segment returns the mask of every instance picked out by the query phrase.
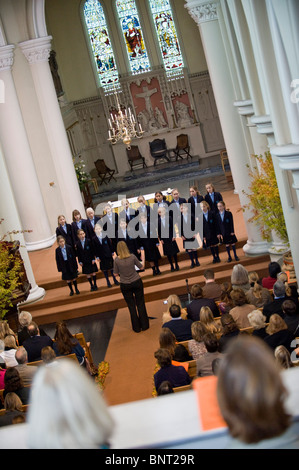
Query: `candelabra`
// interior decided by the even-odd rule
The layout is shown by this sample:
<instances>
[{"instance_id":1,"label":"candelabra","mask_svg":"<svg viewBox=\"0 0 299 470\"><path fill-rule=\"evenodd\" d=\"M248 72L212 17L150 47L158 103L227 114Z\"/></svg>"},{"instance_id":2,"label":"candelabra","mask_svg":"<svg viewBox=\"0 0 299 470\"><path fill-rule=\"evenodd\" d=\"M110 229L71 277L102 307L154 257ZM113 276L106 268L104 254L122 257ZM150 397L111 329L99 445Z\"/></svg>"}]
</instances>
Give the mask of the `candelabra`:
<instances>
[{"instance_id":1,"label":"candelabra","mask_svg":"<svg viewBox=\"0 0 299 470\"><path fill-rule=\"evenodd\" d=\"M119 101L117 93L115 91L115 96L117 112L116 114L110 112L110 117L108 120L109 126L108 133L109 137L108 139L112 144L116 144L118 141L122 140L129 150L130 149L130 145L133 138L142 138L144 132L142 128L140 123L137 122L130 108L122 110Z\"/></svg>"}]
</instances>

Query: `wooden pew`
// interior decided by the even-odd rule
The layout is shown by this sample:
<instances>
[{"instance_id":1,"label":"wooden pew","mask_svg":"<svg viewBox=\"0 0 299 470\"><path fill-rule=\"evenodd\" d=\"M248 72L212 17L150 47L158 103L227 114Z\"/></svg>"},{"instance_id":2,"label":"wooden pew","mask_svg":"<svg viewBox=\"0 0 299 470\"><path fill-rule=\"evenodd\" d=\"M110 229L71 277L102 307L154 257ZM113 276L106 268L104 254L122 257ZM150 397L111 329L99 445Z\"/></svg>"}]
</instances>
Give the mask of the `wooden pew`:
<instances>
[{"instance_id":1,"label":"wooden pew","mask_svg":"<svg viewBox=\"0 0 299 470\"><path fill-rule=\"evenodd\" d=\"M78 364L78 361L75 353L71 354L62 356L58 356L54 359L56 360L63 359L68 359L77 361ZM42 360L37 360L39 361L29 362L28 361L27 366L39 366L45 364Z\"/></svg>"},{"instance_id":2,"label":"wooden pew","mask_svg":"<svg viewBox=\"0 0 299 470\"><path fill-rule=\"evenodd\" d=\"M174 393L180 392L183 391L191 390L192 388L192 382L191 384L183 386L178 387L174 387L173 389Z\"/></svg>"},{"instance_id":3,"label":"wooden pew","mask_svg":"<svg viewBox=\"0 0 299 470\"><path fill-rule=\"evenodd\" d=\"M91 368L95 367L92 355L90 348L90 342L86 342L86 340L83 333L81 331L80 333L76 333L74 336L78 341L83 348L85 352L85 356L87 359L91 367Z\"/></svg>"}]
</instances>

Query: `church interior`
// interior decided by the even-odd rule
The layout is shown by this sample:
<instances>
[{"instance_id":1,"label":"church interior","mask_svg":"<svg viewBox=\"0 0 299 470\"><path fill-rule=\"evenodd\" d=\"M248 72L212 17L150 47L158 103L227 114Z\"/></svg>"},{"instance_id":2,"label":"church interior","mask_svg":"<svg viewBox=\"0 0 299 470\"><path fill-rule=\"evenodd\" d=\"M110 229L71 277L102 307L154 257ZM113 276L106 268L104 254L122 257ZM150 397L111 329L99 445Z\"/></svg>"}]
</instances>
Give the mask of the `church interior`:
<instances>
[{"instance_id":1,"label":"church interior","mask_svg":"<svg viewBox=\"0 0 299 470\"><path fill-rule=\"evenodd\" d=\"M212 269L219 284L230 281L233 266L240 263L249 271L258 272L260 279L267 276L269 261L277 261L283 267L284 255L292 255L292 281L295 286L299 266L298 235L299 226L299 111L296 87L299 83L298 25L299 6L297 0L63 0L0 0L0 237L10 236L10 241L20 241L19 248L30 289L23 301L18 304L18 311L29 311L34 321L53 338L56 322L65 320L72 334L83 333L88 342L95 366L110 366L101 392L116 422L116 429L109 442L114 449L162 448L175 449L224 448L230 444L228 431L209 402L211 416L206 420L196 387L162 397L154 397L155 352L158 348L166 299L175 292L187 306L190 285L204 283L204 269ZM181 196L189 199L189 187L196 186L204 197L207 183L214 184L234 217L238 260L228 264L225 245L219 247L221 263L214 265L210 250L198 249L200 266L190 270L190 260L179 238L179 272L171 272L165 255L160 260L161 276L153 277L149 266L140 274L151 328L138 335L132 331L128 309L118 285L108 289L102 271L97 272L98 292L91 292L85 276L78 276L79 296L69 297L66 285L56 267L55 260L57 219L62 213L70 224L75 208L85 217L86 209L92 207L98 217L103 217L103 207L109 202L117 212L125 197L136 210L138 195L144 195L149 205L153 204L155 191L163 191L170 202L172 189L177 188ZM251 172L261 171L257 157L267 153L271 154L288 240L281 238L274 227L266 240L262 230L252 219L254 209L248 202ZM27 448L25 424L0 428L2 448ZM295 369L283 379L290 393L287 405L293 418L293 426L297 436L299 408Z\"/></svg>"}]
</instances>

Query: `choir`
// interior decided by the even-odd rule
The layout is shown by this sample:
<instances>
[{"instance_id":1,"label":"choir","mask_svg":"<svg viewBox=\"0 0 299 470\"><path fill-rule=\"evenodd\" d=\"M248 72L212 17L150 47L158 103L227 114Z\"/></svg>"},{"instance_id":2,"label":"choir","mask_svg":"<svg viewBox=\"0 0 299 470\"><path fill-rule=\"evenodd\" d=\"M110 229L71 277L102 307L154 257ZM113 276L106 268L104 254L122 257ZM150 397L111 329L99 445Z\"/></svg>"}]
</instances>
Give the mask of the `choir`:
<instances>
[{"instance_id":1,"label":"choir","mask_svg":"<svg viewBox=\"0 0 299 470\"><path fill-rule=\"evenodd\" d=\"M62 278L68 283L70 290L70 296L74 294L72 283L75 288L75 293L79 293L76 281L79 273L78 267L82 267L82 274L86 275L92 291L97 290L96 277L99 268L103 273L107 282L107 286L111 287L109 272L115 285L119 284L113 272L113 260L118 254L116 249L118 241L125 241L130 253L135 255L140 260L147 261L151 266L154 276L161 274L159 263L162 254L167 257L171 271L176 271L180 269L178 261L179 246L177 242L179 237L183 241L182 245L191 260L191 269L200 266L198 256L201 244L203 249L209 249L212 255L213 263L221 262L219 255L219 245L224 243L228 257L227 262L232 262L231 249L235 260L239 260L236 251L237 238L234 231L233 215L226 207L221 194L216 191L213 183L206 183L206 195L202 196L196 186L190 186L188 199L181 197L177 188L172 189L170 198L166 197L161 191L156 191L152 208L142 194L137 197L138 207L132 208L128 199L123 199L121 203L122 207L119 211L114 210L111 203L106 204L102 215L96 216L92 208L86 208L86 219L77 209L73 210L71 224L67 223L65 215L59 215L56 231L58 246L55 253L58 272L62 272Z\"/></svg>"}]
</instances>

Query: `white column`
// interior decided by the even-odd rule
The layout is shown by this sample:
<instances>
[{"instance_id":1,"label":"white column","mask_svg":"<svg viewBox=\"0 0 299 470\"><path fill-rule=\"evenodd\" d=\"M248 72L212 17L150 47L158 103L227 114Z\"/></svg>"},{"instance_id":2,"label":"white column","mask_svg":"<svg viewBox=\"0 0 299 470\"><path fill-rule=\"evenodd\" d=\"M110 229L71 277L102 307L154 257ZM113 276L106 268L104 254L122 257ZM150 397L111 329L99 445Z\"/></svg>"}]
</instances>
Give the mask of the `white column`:
<instances>
[{"instance_id":1,"label":"white column","mask_svg":"<svg viewBox=\"0 0 299 470\"><path fill-rule=\"evenodd\" d=\"M25 233L26 246L29 251L45 248L52 246L55 240L55 236L51 231L34 165L30 148L15 88L11 70L13 62L13 54L14 46L9 45L0 47L0 80L4 82L5 98L5 102L1 104L0 123L0 139L6 164L22 225L23 229L32 230L32 233Z\"/></svg>"},{"instance_id":2,"label":"white column","mask_svg":"<svg viewBox=\"0 0 299 470\"><path fill-rule=\"evenodd\" d=\"M32 75L44 125L48 138L48 142L56 172L60 189L63 195L66 212L69 216L74 209L78 209L83 215L85 211L74 167L72 156L57 97L48 61L51 48L51 36L34 39L20 43L19 45L30 65Z\"/></svg>"},{"instance_id":3,"label":"white column","mask_svg":"<svg viewBox=\"0 0 299 470\"><path fill-rule=\"evenodd\" d=\"M247 166L249 162L250 148L247 146L241 119L234 107L234 103L237 98L235 93L234 86L227 59L223 40L218 20L217 2L212 2L201 0L189 0L186 5L189 12L198 25L200 31L214 93L225 142L229 157L230 164L235 187L239 194L241 206L244 206L248 201L242 190L248 191L249 180ZM249 222L251 215L247 210L243 213L248 237L247 243L243 248L245 253L249 255L255 255L268 252L268 244L262 240L260 232L256 226Z\"/></svg>"},{"instance_id":4,"label":"white column","mask_svg":"<svg viewBox=\"0 0 299 470\"><path fill-rule=\"evenodd\" d=\"M43 298L45 294L45 290L37 285L32 269L30 261L26 247L23 233L21 233L22 227L15 201L7 170L3 156L2 150L0 147L0 173L1 177L0 192L0 210L1 218L5 219L1 222L1 232L2 236L8 232L19 231L19 233L12 236L14 240L20 240L20 252L24 265L28 280L31 285L29 296L23 304L39 300ZM10 241L9 236L5 240Z\"/></svg>"}]
</instances>

